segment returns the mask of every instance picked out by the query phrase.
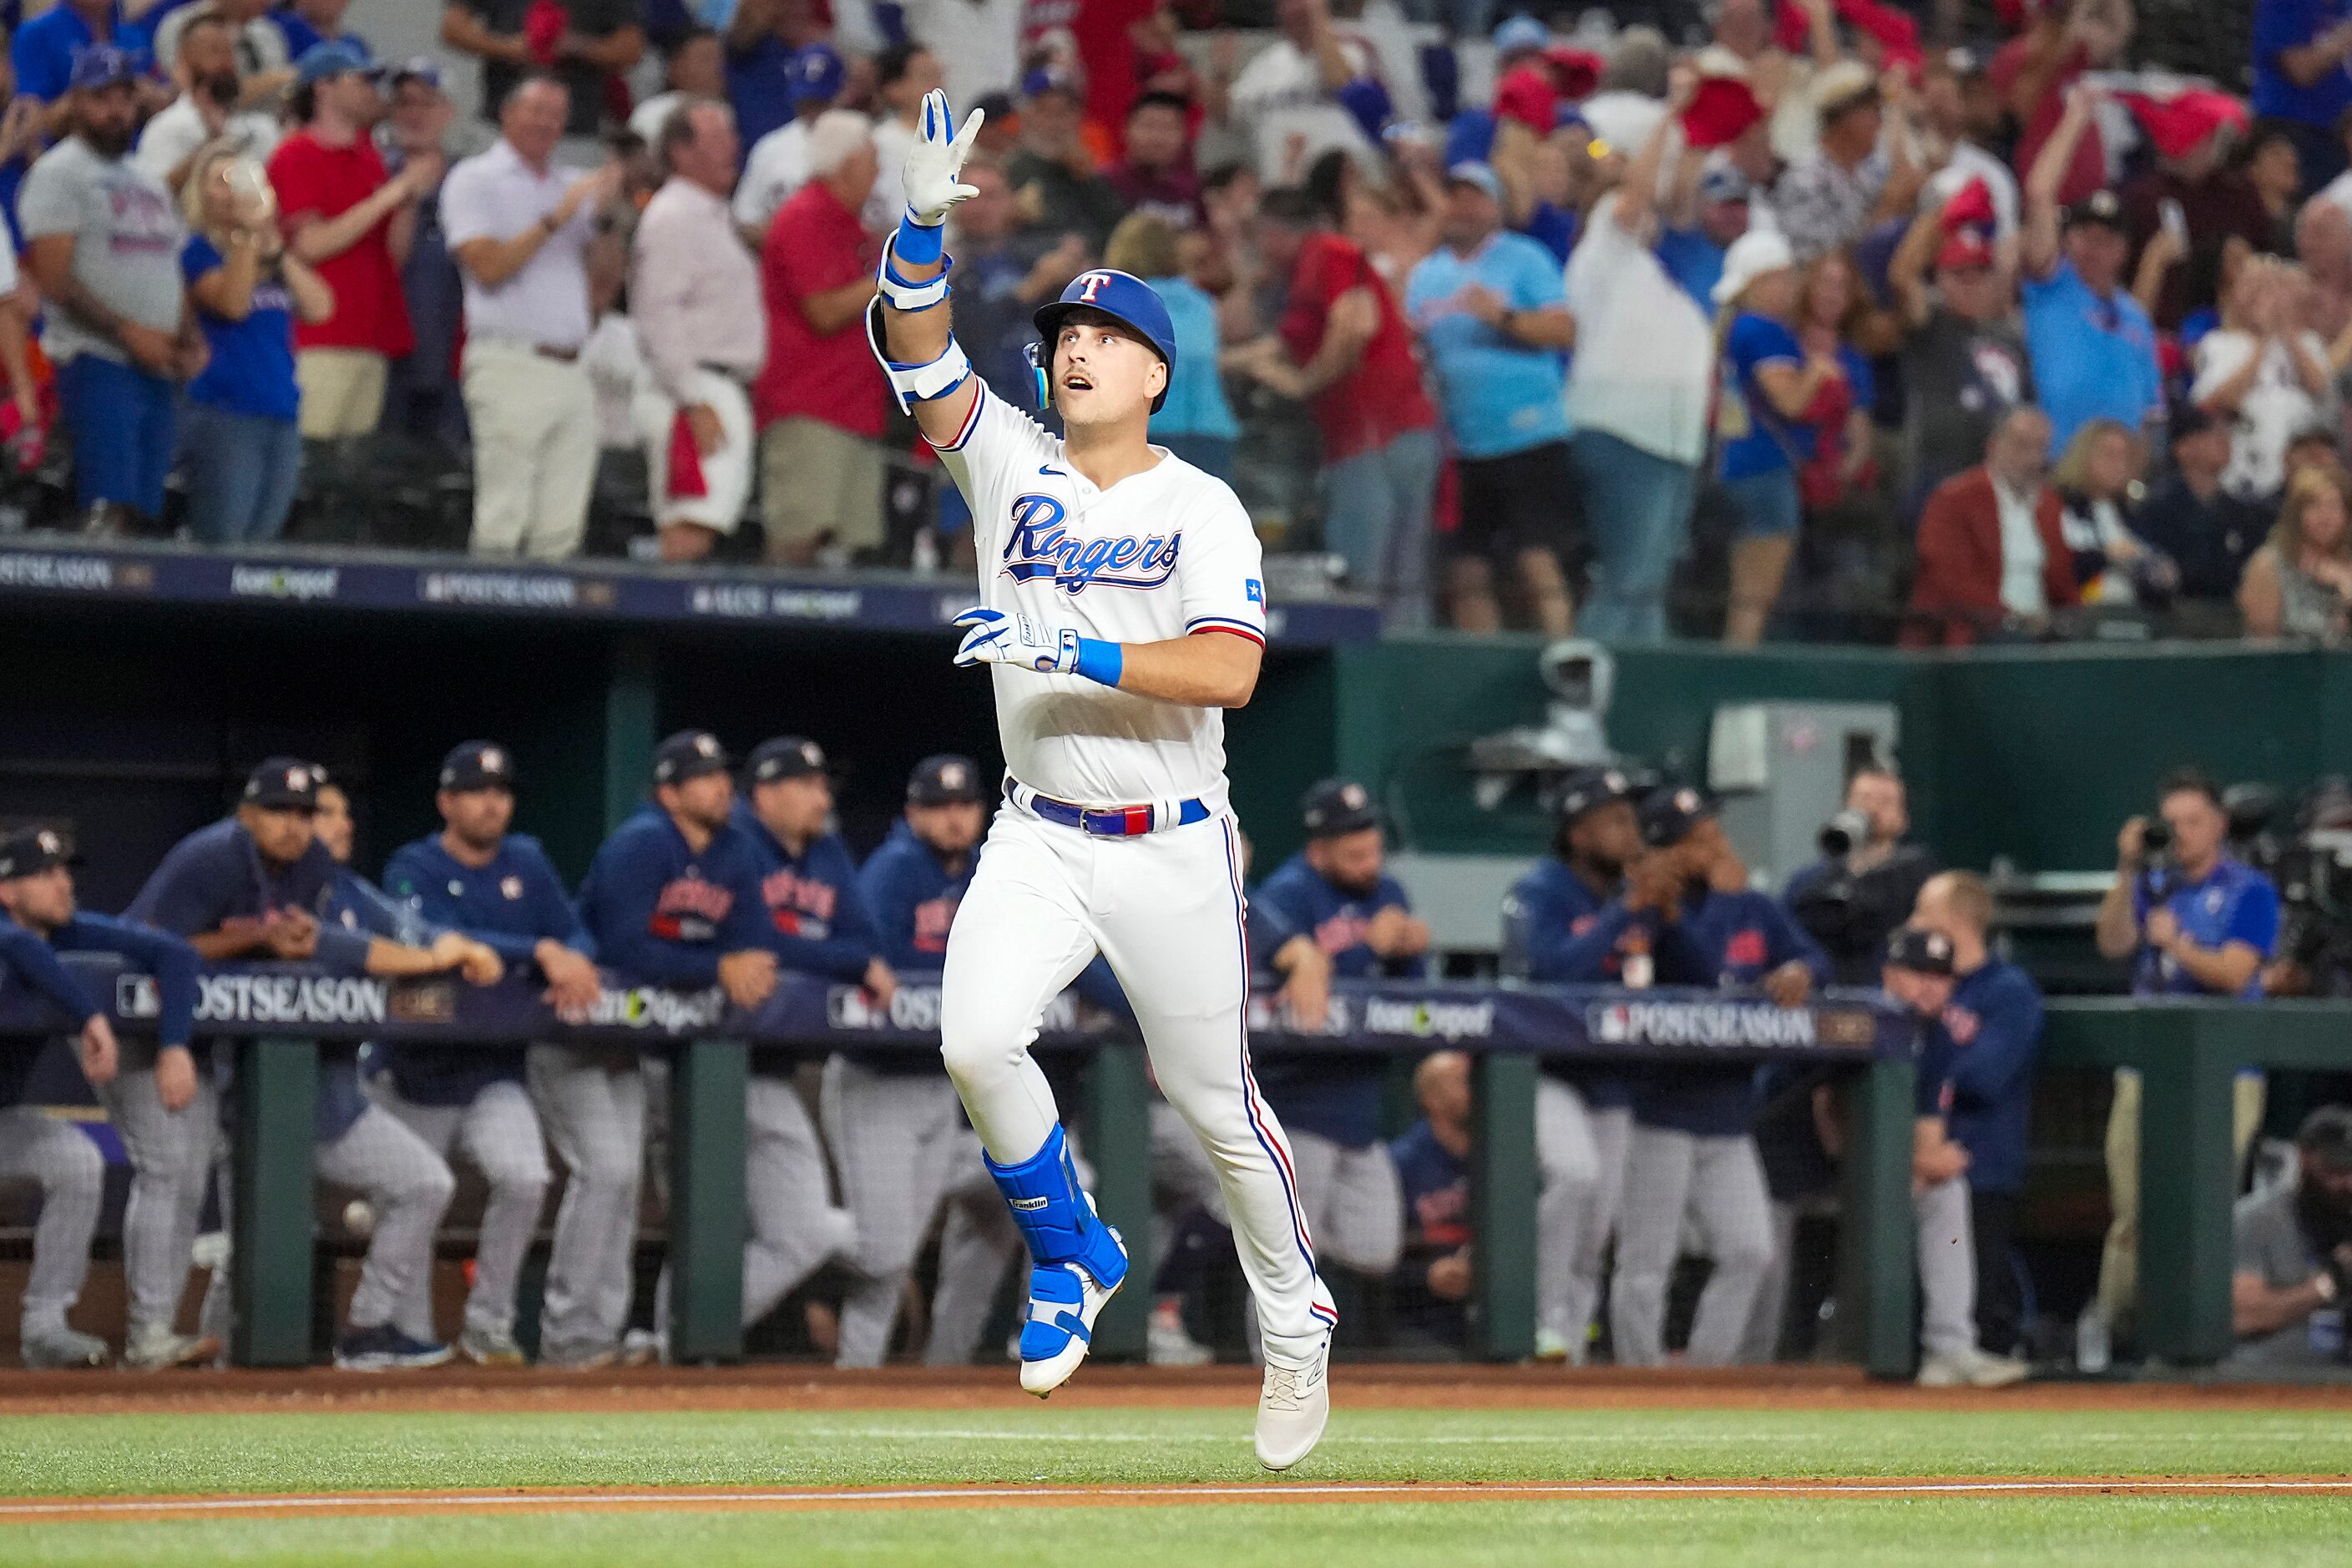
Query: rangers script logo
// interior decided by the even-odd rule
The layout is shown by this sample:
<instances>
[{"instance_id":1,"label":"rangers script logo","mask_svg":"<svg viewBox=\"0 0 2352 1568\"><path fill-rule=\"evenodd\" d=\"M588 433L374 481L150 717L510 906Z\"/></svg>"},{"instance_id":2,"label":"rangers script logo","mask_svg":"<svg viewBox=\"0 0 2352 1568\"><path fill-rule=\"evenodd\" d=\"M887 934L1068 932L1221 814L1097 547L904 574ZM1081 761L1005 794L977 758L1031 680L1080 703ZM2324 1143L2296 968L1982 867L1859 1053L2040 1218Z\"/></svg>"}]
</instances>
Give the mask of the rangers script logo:
<instances>
[{"instance_id":1,"label":"rangers script logo","mask_svg":"<svg viewBox=\"0 0 2352 1568\"><path fill-rule=\"evenodd\" d=\"M1017 496L1011 509L1012 528L1003 552L1003 574L1019 584L1047 578L1065 593L1074 596L1093 585L1149 589L1167 584L1176 565L1181 534L1107 537L1083 541L1067 532L1064 502L1049 495L1033 492Z\"/></svg>"}]
</instances>

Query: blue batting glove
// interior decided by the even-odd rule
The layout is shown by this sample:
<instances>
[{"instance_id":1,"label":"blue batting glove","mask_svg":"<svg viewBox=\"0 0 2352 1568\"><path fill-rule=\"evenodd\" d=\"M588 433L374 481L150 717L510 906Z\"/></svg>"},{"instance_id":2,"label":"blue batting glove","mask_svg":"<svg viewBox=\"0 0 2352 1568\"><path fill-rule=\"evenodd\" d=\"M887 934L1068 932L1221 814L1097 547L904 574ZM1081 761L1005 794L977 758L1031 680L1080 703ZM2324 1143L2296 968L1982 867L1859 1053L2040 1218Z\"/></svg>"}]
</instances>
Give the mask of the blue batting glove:
<instances>
[{"instance_id":1,"label":"blue batting glove","mask_svg":"<svg viewBox=\"0 0 2352 1568\"><path fill-rule=\"evenodd\" d=\"M1119 643L1081 637L1074 628L1053 626L1028 616L1008 613L976 605L959 614L953 623L968 628L953 658L959 668L993 663L1025 668L1040 673L1075 674L1116 688L1124 664Z\"/></svg>"}]
</instances>

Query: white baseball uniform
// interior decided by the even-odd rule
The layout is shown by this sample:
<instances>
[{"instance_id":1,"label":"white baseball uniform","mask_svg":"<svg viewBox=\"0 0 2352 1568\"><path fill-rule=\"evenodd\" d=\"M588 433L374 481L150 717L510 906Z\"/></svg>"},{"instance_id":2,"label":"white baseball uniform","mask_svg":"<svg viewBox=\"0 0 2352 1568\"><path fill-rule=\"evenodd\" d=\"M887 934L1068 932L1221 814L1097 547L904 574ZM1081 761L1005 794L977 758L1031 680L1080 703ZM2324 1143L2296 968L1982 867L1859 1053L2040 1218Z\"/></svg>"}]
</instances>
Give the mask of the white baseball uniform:
<instances>
[{"instance_id":1,"label":"white baseball uniform","mask_svg":"<svg viewBox=\"0 0 2352 1568\"><path fill-rule=\"evenodd\" d=\"M950 934L944 965L943 1052L976 1131L1000 1165L1034 1156L1058 1119L1050 1089L1029 1054L1044 1007L1101 951L1134 1006L1160 1086L1213 1162L1270 1351L1312 1356L1337 1315L1317 1272L1289 1145L1251 1076L1245 1020L1248 973L1237 831L1227 801L1221 710L1136 697L1081 678L997 665L992 671L1008 789ZM1246 514L1228 486L1164 451L1154 468L1100 490L1064 462L1063 442L982 387L961 432L940 454L972 509L982 605L1111 642L1147 644L1208 631L1263 641L1265 612L1260 549ZM1154 831L1103 837L1037 815L1036 798L1092 809L1126 808L1139 826L1148 806Z\"/></svg>"}]
</instances>

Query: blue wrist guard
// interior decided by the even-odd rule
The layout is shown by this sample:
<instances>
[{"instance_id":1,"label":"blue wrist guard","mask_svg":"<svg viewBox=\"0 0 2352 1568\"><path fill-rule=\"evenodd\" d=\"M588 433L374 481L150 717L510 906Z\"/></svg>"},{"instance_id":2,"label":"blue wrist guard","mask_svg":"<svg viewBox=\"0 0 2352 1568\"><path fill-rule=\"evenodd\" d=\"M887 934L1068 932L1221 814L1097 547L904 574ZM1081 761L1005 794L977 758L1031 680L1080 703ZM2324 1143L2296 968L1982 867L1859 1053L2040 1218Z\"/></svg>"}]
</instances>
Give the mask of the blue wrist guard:
<instances>
[{"instance_id":1,"label":"blue wrist guard","mask_svg":"<svg viewBox=\"0 0 2352 1568\"><path fill-rule=\"evenodd\" d=\"M944 224L925 226L918 222L909 211L902 215L893 248L899 259L910 266L922 266L939 262L944 252Z\"/></svg>"},{"instance_id":2,"label":"blue wrist guard","mask_svg":"<svg viewBox=\"0 0 2352 1568\"><path fill-rule=\"evenodd\" d=\"M1103 639L1081 637L1077 640L1077 654L1073 673L1113 689L1118 687L1123 672L1123 651L1120 643Z\"/></svg>"}]
</instances>

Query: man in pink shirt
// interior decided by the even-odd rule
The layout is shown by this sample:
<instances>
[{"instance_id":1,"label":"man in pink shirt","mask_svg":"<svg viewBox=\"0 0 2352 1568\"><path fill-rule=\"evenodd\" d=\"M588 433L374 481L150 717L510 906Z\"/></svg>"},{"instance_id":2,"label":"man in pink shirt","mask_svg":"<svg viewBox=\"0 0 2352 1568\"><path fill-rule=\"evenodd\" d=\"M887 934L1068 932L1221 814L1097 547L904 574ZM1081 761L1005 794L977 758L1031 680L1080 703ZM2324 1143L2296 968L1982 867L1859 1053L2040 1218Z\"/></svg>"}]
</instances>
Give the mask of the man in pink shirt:
<instances>
[{"instance_id":1,"label":"man in pink shirt","mask_svg":"<svg viewBox=\"0 0 2352 1568\"><path fill-rule=\"evenodd\" d=\"M752 391L760 427L763 519L770 562L810 565L827 544L845 554L877 548L884 539L882 450L887 388L866 336L863 318L875 290L879 247L858 216L877 177L877 159L866 118L836 109L818 116L809 134L809 181L776 211L760 260L769 331L766 364Z\"/></svg>"},{"instance_id":2,"label":"man in pink shirt","mask_svg":"<svg viewBox=\"0 0 2352 1568\"><path fill-rule=\"evenodd\" d=\"M722 100L688 97L671 110L657 132L656 147L669 175L642 214L633 243L631 303L649 379L635 398L634 413L646 448L650 495L665 560L699 560L740 523L750 489L753 425L747 386L763 367L768 342L759 269L732 226L728 200L736 177L740 142L732 111Z\"/></svg>"}]
</instances>

